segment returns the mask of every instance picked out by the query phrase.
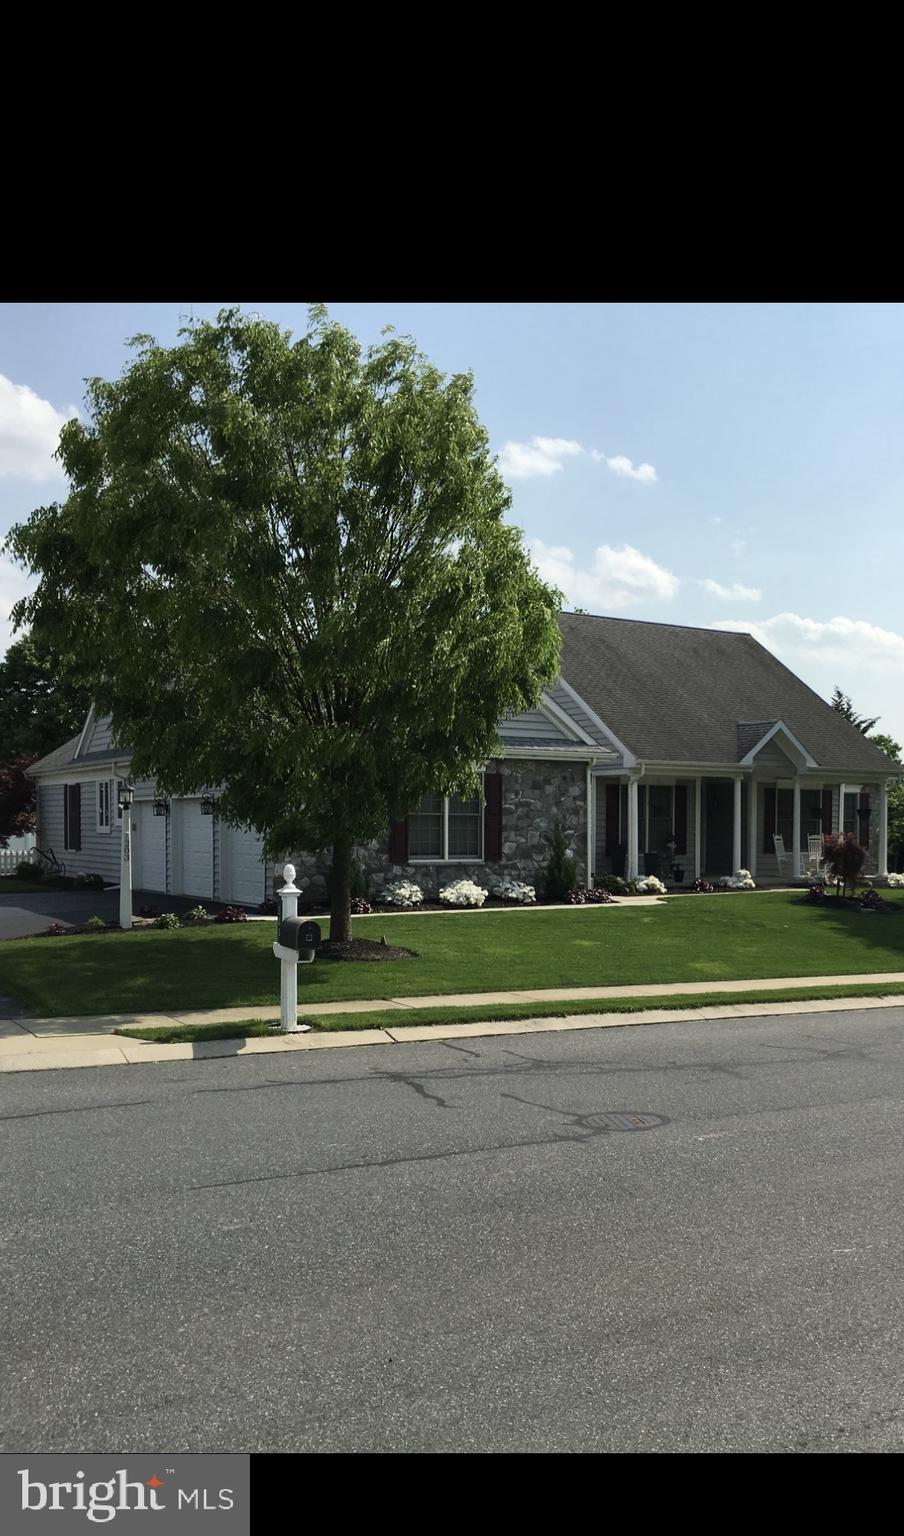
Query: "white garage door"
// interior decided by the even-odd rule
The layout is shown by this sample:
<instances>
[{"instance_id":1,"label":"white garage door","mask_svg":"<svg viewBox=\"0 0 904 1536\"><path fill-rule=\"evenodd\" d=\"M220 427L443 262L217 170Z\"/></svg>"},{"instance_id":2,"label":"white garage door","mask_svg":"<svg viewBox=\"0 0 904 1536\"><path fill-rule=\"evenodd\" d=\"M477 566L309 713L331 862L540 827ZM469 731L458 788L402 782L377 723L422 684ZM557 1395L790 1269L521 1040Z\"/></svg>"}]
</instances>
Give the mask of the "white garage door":
<instances>
[{"instance_id":1,"label":"white garage door","mask_svg":"<svg viewBox=\"0 0 904 1536\"><path fill-rule=\"evenodd\" d=\"M166 891L166 818L154 816L151 803L136 801L133 806L132 827L132 884L134 889L161 892Z\"/></svg>"},{"instance_id":2,"label":"white garage door","mask_svg":"<svg viewBox=\"0 0 904 1536\"><path fill-rule=\"evenodd\" d=\"M199 800L173 800L172 808L172 893L211 899L213 894L213 816L202 815Z\"/></svg>"},{"instance_id":3,"label":"white garage door","mask_svg":"<svg viewBox=\"0 0 904 1536\"><path fill-rule=\"evenodd\" d=\"M219 828L220 844L219 893L221 900L247 905L258 905L264 900L265 874L260 836L252 830L236 828L221 823Z\"/></svg>"}]
</instances>

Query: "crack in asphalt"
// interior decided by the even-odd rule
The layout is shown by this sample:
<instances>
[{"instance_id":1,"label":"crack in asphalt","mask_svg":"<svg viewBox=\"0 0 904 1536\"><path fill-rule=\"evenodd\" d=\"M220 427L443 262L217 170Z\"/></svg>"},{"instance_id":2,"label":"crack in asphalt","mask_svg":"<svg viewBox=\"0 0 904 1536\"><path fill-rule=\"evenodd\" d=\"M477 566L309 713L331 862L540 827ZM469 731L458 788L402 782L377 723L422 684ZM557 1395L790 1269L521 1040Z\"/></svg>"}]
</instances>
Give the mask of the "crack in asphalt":
<instances>
[{"instance_id":1,"label":"crack in asphalt","mask_svg":"<svg viewBox=\"0 0 904 1536\"><path fill-rule=\"evenodd\" d=\"M38 1110L4 1115L0 1115L0 1123L20 1120L72 1114L88 1113L99 1110L103 1110L150 1106L163 1102L160 1098L152 1100L137 1100Z\"/></svg>"}]
</instances>

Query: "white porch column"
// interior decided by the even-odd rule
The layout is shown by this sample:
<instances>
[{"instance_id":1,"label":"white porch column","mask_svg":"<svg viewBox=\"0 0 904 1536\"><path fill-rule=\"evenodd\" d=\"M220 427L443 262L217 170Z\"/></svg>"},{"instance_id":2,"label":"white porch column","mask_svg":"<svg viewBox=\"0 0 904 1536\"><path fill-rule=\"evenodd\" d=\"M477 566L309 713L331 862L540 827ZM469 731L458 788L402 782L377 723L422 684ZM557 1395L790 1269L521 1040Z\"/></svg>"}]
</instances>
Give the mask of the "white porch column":
<instances>
[{"instance_id":1,"label":"white porch column","mask_svg":"<svg viewBox=\"0 0 904 1536\"><path fill-rule=\"evenodd\" d=\"M845 786L842 782L839 787L838 816L838 825L837 830L840 836L844 831L844 806Z\"/></svg>"},{"instance_id":2,"label":"white porch column","mask_svg":"<svg viewBox=\"0 0 904 1536\"><path fill-rule=\"evenodd\" d=\"M593 800L595 783L591 775L591 766L588 761L586 773L586 810L587 820L586 843L586 878L585 883L589 888L592 883L592 870L594 850L594 830L595 824Z\"/></svg>"},{"instance_id":3,"label":"white porch column","mask_svg":"<svg viewBox=\"0 0 904 1536\"><path fill-rule=\"evenodd\" d=\"M742 815L742 779L740 775L736 775L734 781L733 837L733 861L732 874L736 873L741 866L742 829L741 825Z\"/></svg>"},{"instance_id":4,"label":"white porch column","mask_svg":"<svg viewBox=\"0 0 904 1536\"><path fill-rule=\"evenodd\" d=\"M796 774L793 783L793 803L791 865L794 878L799 880L802 876L800 850L801 835L800 830L800 778Z\"/></svg>"},{"instance_id":5,"label":"white porch column","mask_svg":"<svg viewBox=\"0 0 904 1536\"><path fill-rule=\"evenodd\" d=\"M880 877L886 877L888 872L888 796L887 781L882 780L879 787L879 822L878 845L878 873Z\"/></svg>"},{"instance_id":6,"label":"white porch column","mask_svg":"<svg viewBox=\"0 0 904 1536\"><path fill-rule=\"evenodd\" d=\"M638 878L638 847L639 839L638 816L638 781L632 777L628 782L627 809L628 816L627 857L626 877L630 880Z\"/></svg>"},{"instance_id":7,"label":"white porch column","mask_svg":"<svg viewBox=\"0 0 904 1536\"><path fill-rule=\"evenodd\" d=\"M701 851L702 828L701 823L702 793L702 780L698 777L695 782L695 825L694 846L695 878L699 878L702 874Z\"/></svg>"},{"instance_id":8,"label":"white porch column","mask_svg":"<svg viewBox=\"0 0 904 1536\"><path fill-rule=\"evenodd\" d=\"M756 874L757 842L757 783L752 774L749 782L748 805L748 867L751 875L755 880Z\"/></svg>"}]
</instances>

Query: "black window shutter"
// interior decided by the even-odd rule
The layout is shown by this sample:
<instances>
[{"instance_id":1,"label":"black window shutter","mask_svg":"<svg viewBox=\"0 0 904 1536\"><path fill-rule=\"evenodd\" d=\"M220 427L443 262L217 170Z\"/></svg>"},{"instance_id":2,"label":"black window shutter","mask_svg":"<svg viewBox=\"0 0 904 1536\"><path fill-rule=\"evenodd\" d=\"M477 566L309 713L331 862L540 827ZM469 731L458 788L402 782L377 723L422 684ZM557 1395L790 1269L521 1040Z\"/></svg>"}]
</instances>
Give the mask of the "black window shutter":
<instances>
[{"instance_id":1,"label":"black window shutter","mask_svg":"<svg viewBox=\"0 0 904 1536\"><path fill-rule=\"evenodd\" d=\"M770 854L774 852L773 837L776 831L776 789L767 787L764 791L763 837L762 852Z\"/></svg>"},{"instance_id":2,"label":"black window shutter","mask_svg":"<svg viewBox=\"0 0 904 1536\"><path fill-rule=\"evenodd\" d=\"M400 865L408 863L408 823L407 818L390 821L389 858L392 864Z\"/></svg>"},{"instance_id":3,"label":"black window shutter","mask_svg":"<svg viewBox=\"0 0 904 1536\"><path fill-rule=\"evenodd\" d=\"M488 862L500 862L502 857L502 774L486 772L484 777L484 859Z\"/></svg>"},{"instance_id":4,"label":"black window shutter","mask_svg":"<svg viewBox=\"0 0 904 1536\"><path fill-rule=\"evenodd\" d=\"M620 790L618 784L607 784L605 794L605 852L608 857L614 854L619 844L619 800Z\"/></svg>"},{"instance_id":5,"label":"black window shutter","mask_svg":"<svg viewBox=\"0 0 904 1536\"><path fill-rule=\"evenodd\" d=\"M868 792L861 792L859 798L858 816L859 820L859 842L861 847L868 848L870 840L870 796Z\"/></svg>"},{"instance_id":6,"label":"black window shutter","mask_svg":"<svg viewBox=\"0 0 904 1536\"><path fill-rule=\"evenodd\" d=\"M676 843L676 853L687 854L687 822L688 792L686 784L676 784L674 791L674 835Z\"/></svg>"},{"instance_id":7,"label":"black window shutter","mask_svg":"<svg viewBox=\"0 0 904 1536\"><path fill-rule=\"evenodd\" d=\"M69 827L70 799L70 786L67 784L63 786L64 801L63 806L63 823L64 821L63 835L64 849L70 848Z\"/></svg>"},{"instance_id":8,"label":"black window shutter","mask_svg":"<svg viewBox=\"0 0 904 1536\"><path fill-rule=\"evenodd\" d=\"M71 817L72 828L74 835L74 840L72 846L75 851L81 851L81 783L71 785L73 802Z\"/></svg>"}]
</instances>

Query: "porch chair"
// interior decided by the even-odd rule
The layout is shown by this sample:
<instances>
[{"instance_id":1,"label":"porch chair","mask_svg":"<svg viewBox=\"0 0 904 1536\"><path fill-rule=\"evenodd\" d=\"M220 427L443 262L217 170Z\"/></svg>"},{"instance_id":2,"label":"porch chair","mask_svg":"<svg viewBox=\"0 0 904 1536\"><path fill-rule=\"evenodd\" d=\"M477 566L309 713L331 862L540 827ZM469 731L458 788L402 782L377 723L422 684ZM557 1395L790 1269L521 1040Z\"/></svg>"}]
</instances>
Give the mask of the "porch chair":
<instances>
[{"instance_id":1,"label":"porch chair","mask_svg":"<svg viewBox=\"0 0 904 1536\"><path fill-rule=\"evenodd\" d=\"M773 834L774 851L778 867L779 876L783 877L783 866L786 856L783 836L779 834Z\"/></svg>"},{"instance_id":2,"label":"porch chair","mask_svg":"<svg viewBox=\"0 0 904 1536\"><path fill-rule=\"evenodd\" d=\"M823 841L822 834L809 834L808 839L808 873L818 877L821 872L823 861Z\"/></svg>"}]
</instances>

